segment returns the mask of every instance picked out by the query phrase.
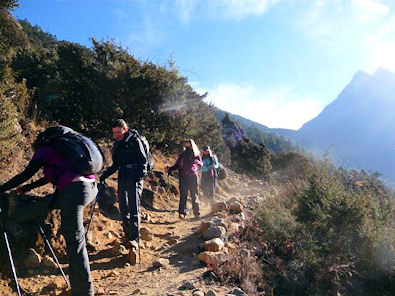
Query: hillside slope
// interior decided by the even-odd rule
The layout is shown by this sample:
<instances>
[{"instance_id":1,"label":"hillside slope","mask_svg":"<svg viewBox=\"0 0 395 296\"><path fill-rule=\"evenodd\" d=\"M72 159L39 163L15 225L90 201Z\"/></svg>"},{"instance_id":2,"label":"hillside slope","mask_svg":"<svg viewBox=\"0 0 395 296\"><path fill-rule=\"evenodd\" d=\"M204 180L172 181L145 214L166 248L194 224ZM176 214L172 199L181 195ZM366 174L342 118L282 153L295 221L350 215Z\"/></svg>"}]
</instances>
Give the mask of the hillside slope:
<instances>
[{"instance_id":1,"label":"hillside slope","mask_svg":"<svg viewBox=\"0 0 395 296\"><path fill-rule=\"evenodd\" d=\"M297 131L278 129L276 131L317 155L322 155L330 148L330 156L336 164L349 168L353 168L377 171L384 174L384 178L395 182L394 160L395 156L395 135L393 131L395 106L394 94L395 90L395 74L385 69L379 69L372 75L360 71L355 74L351 81L333 102L326 107L318 116L305 124Z\"/></svg>"}]
</instances>

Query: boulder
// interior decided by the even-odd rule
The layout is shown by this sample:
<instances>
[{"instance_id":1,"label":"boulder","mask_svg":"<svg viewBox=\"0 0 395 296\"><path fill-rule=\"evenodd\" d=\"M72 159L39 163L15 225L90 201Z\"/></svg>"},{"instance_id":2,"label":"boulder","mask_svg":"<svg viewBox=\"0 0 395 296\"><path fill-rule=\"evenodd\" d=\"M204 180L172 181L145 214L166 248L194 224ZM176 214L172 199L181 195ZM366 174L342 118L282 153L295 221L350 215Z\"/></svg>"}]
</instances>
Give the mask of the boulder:
<instances>
[{"instance_id":1,"label":"boulder","mask_svg":"<svg viewBox=\"0 0 395 296\"><path fill-rule=\"evenodd\" d=\"M220 226L210 226L203 234L203 238L206 240L210 240L214 238L225 238L226 236L226 230L224 227Z\"/></svg>"},{"instance_id":2,"label":"boulder","mask_svg":"<svg viewBox=\"0 0 395 296\"><path fill-rule=\"evenodd\" d=\"M223 211L227 210L227 203L224 201L219 201L221 202L216 202L218 203L213 204L212 208L212 212L214 213Z\"/></svg>"},{"instance_id":3,"label":"boulder","mask_svg":"<svg viewBox=\"0 0 395 296\"><path fill-rule=\"evenodd\" d=\"M127 262L131 264L131 265L135 265L137 262L137 256L138 258L137 250L133 249L131 249L126 257Z\"/></svg>"},{"instance_id":4,"label":"boulder","mask_svg":"<svg viewBox=\"0 0 395 296\"><path fill-rule=\"evenodd\" d=\"M235 202L229 204L229 211L234 214L238 214L243 212L243 206L240 202L236 201L233 201Z\"/></svg>"},{"instance_id":5,"label":"boulder","mask_svg":"<svg viewBox=\"0 0 395 296\"><path fill-rule=\"evenodd\" d=\"M141 197L141 205L146 208L154 208L155 202L155 192L151 190L144 188Z\"/></svg>"},{"instance_id":6,"label":"boulder","mask_svg":"<svg viewBox=\"0 0 395 296\"><path fill-rule=\"evenodd\" d=\"M155 260L154 259L153 266L157 268L167 267L170 263L168 259L164 258L160 258Z\"/></svg>"},{"instance_id":7,"label":"boulder","mask_svg":"<svg viewBox=\"0 0 395 296\"><path fill-rule=\"evenodd\" d=\"M40 266L42 259L40 255L32 248L27 251L26 258L23 263L25 268L34 268Z\"/></svg>"},{"instance_id":8,"label":"boulder","mask_svg":"<svg viewBox=\"0 0 395 296\"><path fill-rule=\"evenodd\" d=\"M199 254L198 253L197 259L209 265L213 262L217 260L221 260L221 259L225 258L226 255L224 253L216 252L212 252L206 251Z\"/></svg>"},{"instance_id":9,"label":"boulder","mask_svg":"<svg viewBox=\"0 0 395 296\"><path fill-rule=\"evenodd\" d=\"M241 199L237 197L232 197L231 199L227 200L227 204L229 205L235 202L241 202Z\"/></svg>"},{"instance_id":10,"label":"boulder","mask_svg":"<svg viewBox=\"0 0 395 296\"><path fill-rule=\"evenodd\" d=\"M202 221L200 225L198 231L197 229L197 233L202 234L206 231L209 227L215 225L210 221Z\"/></svg>"},{"instance_id":11,"label":"boulder","mask_svg":"<svg viewBox=\"0 0 395 296\"><path fill-rule=\"evenodd\" d=\"M205 250L208 251L213 252L217 252L223 249L224 245L224 242L219 238L215 238L205 242Z\"/></svg>"},{"instance_id":12,"label":"boulder","mask_svg":"<svg viewBox=\"0 0 395 296\"><path fill-rule=\"evenodd\" d=\"M206 296L217 296L217 293L213 290L208 290L205 295Z\"/></svg>"},{"instance_id":13,"label":"boulder","mask_svg":"<svg viewBox=\"0 0 395 296\"><path fill-rule=\"evenodd\" d=\"M57 265L56 263L52 258L47 255L45 256L44 256L41 262L42 265L46 267L51 269L55 269L59 267Z\"/></svg>"},{"instance_id":14,"label":"boulder","mask_svg":"<svg viewBox=\"0 0 395 296\"><path fill-rule=\"evenodd\" d=\"M182 290L191 290L196 289L195 283L192 281L185 281L180 288Z\"/></svg>"},{"instance_id":15,"label":"boulder","mask_svg":"<svg viewBox=\"0 0 395 296\"><path fill-rule=\"evenodd\" d=\"M228 228L228 235L240 233L241 229L240 228L240 224L235 222L230 222Z\"/></svg>"},{"instance_id":16,"label":"boulder","mask_svg":"<svg viewBox=\"0 0 395 296\"><path fill-rule=\"evenodd\" d=\"M211 222L216 226L221 226L225 228L226 230L228 227L228 226L224 218L216 217L212 219Z\"/></svg>"},{"instance_id":17,"label":"boulder","mask_svg":"<svg viewBox=\"0 0 395 296\"><path fill-rule=\"evenodd\" d=\"M203 291L199 290L195 290L194 292L193 290L192 296L205 296L205 293Z\"/></svg>"},{"instance_id":18,"label":"boulder","mask_svg":"<svg viewBox=\"0 0 395 296\"><path fill-rule=\"evenodd\" d=\"M153 239L153 235L151 231L147 228L144 227L140 229L140 238L143 240L147 241L151 241Z\"/></svg>"}]
</instances>

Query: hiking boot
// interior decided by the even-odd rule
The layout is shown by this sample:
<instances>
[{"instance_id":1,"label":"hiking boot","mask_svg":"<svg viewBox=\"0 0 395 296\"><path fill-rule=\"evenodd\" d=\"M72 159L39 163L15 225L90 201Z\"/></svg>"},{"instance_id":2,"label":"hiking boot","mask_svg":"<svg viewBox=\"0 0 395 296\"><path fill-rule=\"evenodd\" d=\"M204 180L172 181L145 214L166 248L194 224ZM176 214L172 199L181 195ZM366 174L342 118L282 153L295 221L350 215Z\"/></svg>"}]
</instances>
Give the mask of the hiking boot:
<instances>
[{"instance_id":1,"label":"hiking boot","mask_svg":"<svg viewBox=\"0 0 395 296\"><path fill-rule=\"evenodd\" d=\"M186 214L181 214L180 212L179 217L179 219L184 220L186 216Z\"/></svg>"},{"instance_id":2,"label":"hiking boot","mask_svg":"<svg viewBox=\"0 0 395 296\"><path fill-rule=\"evenodd\" d=\"M195 219L199 219L200 218L200 214L194 214Z\"/></svg>"}]
</instances>

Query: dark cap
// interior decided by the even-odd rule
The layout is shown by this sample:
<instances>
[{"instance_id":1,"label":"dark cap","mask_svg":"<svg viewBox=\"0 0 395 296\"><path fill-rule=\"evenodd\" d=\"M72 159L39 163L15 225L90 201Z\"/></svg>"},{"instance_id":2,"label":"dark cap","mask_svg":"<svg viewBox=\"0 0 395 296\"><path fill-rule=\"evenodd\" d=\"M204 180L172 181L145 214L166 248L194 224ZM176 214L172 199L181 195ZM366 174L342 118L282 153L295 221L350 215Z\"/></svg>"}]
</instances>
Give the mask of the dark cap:
<instances>
[{"instance_id":1,"label":"dark cap","mask_svg":"<svg viewBox=\"0 0 395 296\"><path fill-rule=\"evenodd\" d=\"M203 145L203 150L210 150L210 146L206 145L204 147Z\"/></svg>"}]
</instances>

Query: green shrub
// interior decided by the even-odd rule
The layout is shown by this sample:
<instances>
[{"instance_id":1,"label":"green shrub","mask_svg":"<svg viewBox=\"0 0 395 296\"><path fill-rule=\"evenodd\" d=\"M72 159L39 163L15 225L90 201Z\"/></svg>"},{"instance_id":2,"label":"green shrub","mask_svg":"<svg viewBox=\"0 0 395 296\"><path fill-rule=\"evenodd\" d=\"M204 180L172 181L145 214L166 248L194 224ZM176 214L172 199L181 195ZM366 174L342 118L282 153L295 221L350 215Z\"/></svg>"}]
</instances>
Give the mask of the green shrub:
<instances>
[{"instance_id":1,"label":"green shrub","mask_svg":"<svg viewBox=\"0 0 395 296\"><path fill-rule=\"evenodd\" d=\"M266 199L256 210L262 231L262 235L267 245L267 250L262 258L265 281L274 288L275 295L390 295L390 288L394 281L393 267L395 263L393 253L394 237L389 234L395 231L393 219L393 197L388 189L372 176L366 176L363 188L348 185L355 183L345 181L356 174L334 169L327 161L314 164L310 175L290 184L292 190L288 197Z\"/></svg>"},{"instance_id":2,"label":"green shrub","mask_svg":"<svg viewBox=\"0 0 395 296\"><path fill-rule=\"evenodd\" d=\"M28 92L24 83L16 83L11 73L11 69L7 66L2 72L2 76L0 80L0 160L4 160L15 147L20 139L21 128L19 122L23 117L24 110L28 96Z\"/></svg>"}]
</instances>

